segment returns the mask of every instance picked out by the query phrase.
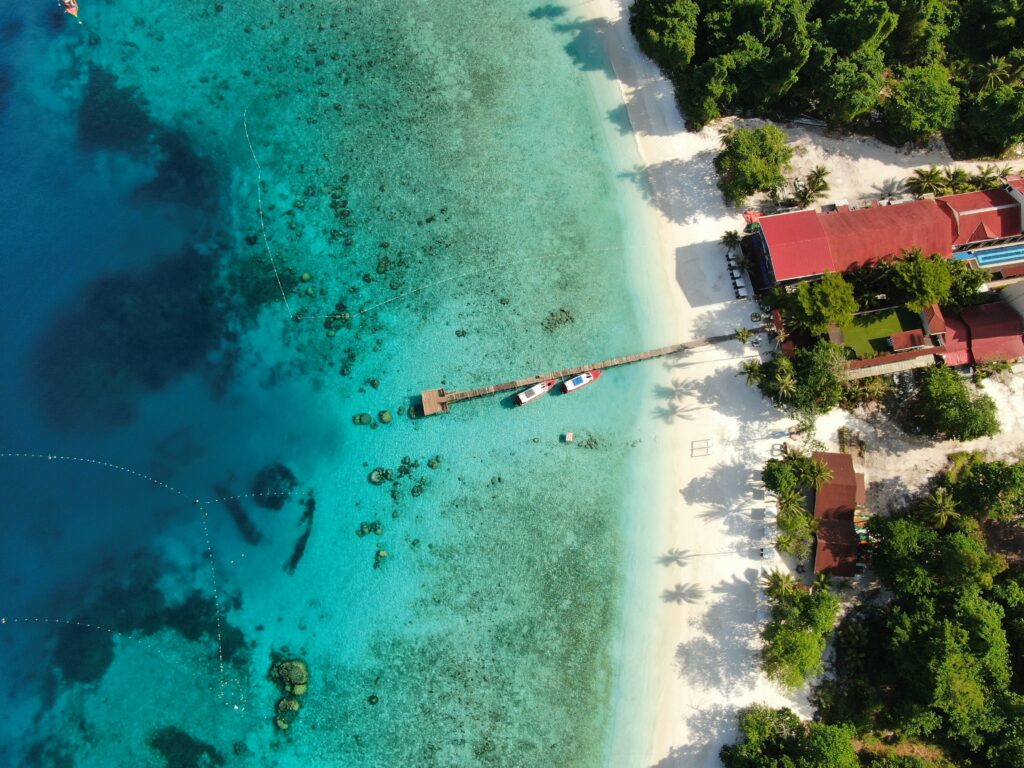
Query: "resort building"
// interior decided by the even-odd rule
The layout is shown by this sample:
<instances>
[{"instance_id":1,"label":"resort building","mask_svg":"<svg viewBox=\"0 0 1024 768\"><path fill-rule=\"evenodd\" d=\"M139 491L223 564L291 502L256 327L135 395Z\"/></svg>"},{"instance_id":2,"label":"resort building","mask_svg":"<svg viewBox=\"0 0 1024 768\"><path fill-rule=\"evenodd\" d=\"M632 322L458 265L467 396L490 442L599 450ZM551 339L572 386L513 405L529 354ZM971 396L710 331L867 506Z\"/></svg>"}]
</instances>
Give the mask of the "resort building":
<instances>
[{"instance_id":1,"label":"resort building","mask_svg":"<svg viewBox=\"0 0 1024 768\"><path fill-rule=\"evenodd\" d=\"M920 248L924 253L965 260L976 266L997 272L1024 265L1024 177L1006 177L1004 186L989 190L918 200L872 201L868 207L853 209L843 202L821 208L764 216L757 219L758 231L744 241L744 249L755 265L755 282L762 288L816 277L831 271L840 272L891 258L904 249Z\"/></svg>"},{"instance_id":2,"label":"resort building","mask_svg":"<svg viewBox=\"0 0 1024 768\"><path fill-rule=\"evenodd\" d=\"M814 572L847 578L856 574L860 539L855 518L865 502L865 482L863 473L855 473L852 458L849 454L816 452L813 459L826 465L832 473L832 479L814 494L813 514L818 523L816 534Z\"/></svg>"}]
</instances>

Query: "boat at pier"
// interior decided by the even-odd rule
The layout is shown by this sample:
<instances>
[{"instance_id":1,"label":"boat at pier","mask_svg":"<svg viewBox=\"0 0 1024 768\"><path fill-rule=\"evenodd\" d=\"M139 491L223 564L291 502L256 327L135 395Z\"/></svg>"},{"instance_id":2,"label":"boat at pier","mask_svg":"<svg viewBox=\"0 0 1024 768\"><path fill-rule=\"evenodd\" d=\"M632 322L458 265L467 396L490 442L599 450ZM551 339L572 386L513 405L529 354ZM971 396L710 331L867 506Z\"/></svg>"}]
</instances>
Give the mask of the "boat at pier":
<instances>
[{"instance_id":1,"label":"boat at pier","mask_svg":"<svg viewBox=\"0 0 1024 768\"><path fill-rule=\"evenodd\" d=\"M570 393L578 390L594 382L602 375L603 371L599 370L594 370L585 372L563 382L563 389L565 393Z\"/></svg>"},{"instance_id":2,"label":"boat at pier","mask_svg":"<svg viewBox=\"0 0 1024 768\"><path fill-rule=\"evenodd\" d=\"M516 404L520 406L524 405L547 393L557 385L558 381L553 379L539 383L519 393L516 397Z\"/></svg>"}]
</instances>

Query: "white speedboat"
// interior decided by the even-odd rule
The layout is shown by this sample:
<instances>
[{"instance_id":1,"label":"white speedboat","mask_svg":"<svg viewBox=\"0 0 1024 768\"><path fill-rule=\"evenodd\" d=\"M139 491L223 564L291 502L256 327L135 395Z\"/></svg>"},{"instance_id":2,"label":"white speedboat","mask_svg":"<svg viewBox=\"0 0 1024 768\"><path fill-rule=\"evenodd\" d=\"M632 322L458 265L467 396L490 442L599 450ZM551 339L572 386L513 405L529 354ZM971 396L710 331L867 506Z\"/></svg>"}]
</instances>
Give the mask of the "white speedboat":
<instances>
[{"instance_id":1,"label":"white speedboat","mask_svg":"<svg viewBox=\"0 0 1024 768\"><path fill-rule=\"evenodd\" d=\"M549 380L537 384L519 393L516 397L516 405L522 406L540 397L548 392L558 384L557 380Z\"/></svg>"},{"instance_id":2,"label":"white speedboat","mask_svg":"<svg viewBox=\"0 0 1024 768\"><path fill-rule=\"evenodd\" d=\"M563 382L563 388L565 393L570 393L582 388L596 381L602 374L602 370L591 370L593 371L585 372Z\"/></svg>"}]
</instances>

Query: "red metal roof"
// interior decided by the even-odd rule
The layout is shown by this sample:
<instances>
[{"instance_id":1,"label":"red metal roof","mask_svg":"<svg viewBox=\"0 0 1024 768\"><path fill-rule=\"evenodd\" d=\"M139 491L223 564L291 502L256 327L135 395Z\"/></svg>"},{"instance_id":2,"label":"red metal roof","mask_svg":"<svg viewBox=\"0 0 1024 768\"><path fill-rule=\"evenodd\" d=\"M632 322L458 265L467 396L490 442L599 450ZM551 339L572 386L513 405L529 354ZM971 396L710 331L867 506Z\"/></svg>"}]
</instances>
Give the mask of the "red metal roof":
<instances>
[{"instance_id":1,"label":"red metal roof","mask_svg":"<svg viewBox=\"0 0 1024 768\"><path fill-rule=\"evenodd\" d=\"M838 453L814 452L813 459L826 465L832 473L832 479L815 493L814 508L814 516L819 519L852 519L854 509L864 503L865 497L863 474L854 472L852 457L848 454Z\"/></svg>"},{"instance_id":2,"label":"red metal roof","mask_svg":"<svg viewBox=\"0 0 1024 768\"><path fill-rule=\"evenodd\" d=\"M1024 177L1018 176L1011 176L1006 178L1007 184L1020 193L1024 194Z\"/></svg>"},{"instance_id":3,"label":"red metal roof","mask_svg":"<svg viewBox=\"0 0 1024 768\"><path fill-rule=\"evenodd\" d=\"M1021 206L1008 192L1001 188L940 197L936 200L948 208L955 222L956 234L954 245L958 245L1020 235L1021 231Z\"/></svg>"},{"instance_id":4,"label":"red metal roof","mask_svg":"<svg viewBox=\"0 0 1024 768\"><path fill-rule=\"evenodd\" d=\"M775 279L781 281L820 274L829 271L836 271L828 241L821 224L818 212L809 210L792 213L764 216L759 221L764 238L768 245Z\"/></svg>"},{"instance_id":5,"label":"red metal roof","mask_svg":"<svg viewBox=\"0 0 1024 768\"><path fill-rule=\"evenodd\" d=\"M975 361L980 363L998 360L1013 360L1024 357L1024 343L1021 318L1011 306L1000 301L970 308L962 311L962 317L970 331L971 351Z\"/></svg>"},{"instance_id":6,"label":"red metal roof","mask_svg":"<svg viewBox=\"0 0 1024 768\"><path fill-rule=\"evenodd\" d=\"M968 328L959 317L951 316L946 319L945 353L942 355L947 365L952 366L970 365L974 362L970 350L970 340Z\"/></svg>"},{"instance_id":7,"label":"red metal roof","mask_svg":"<svg viewBox=\"0 0 1024 768\"><path fill-rule=\"evenodd\" d=\"M891 346L894 352L899 352L913 350L925 346L931 346L931 343L926 338L924 333L919 330L911 330L893 334L890 338Z\"/></svg>"},{"instance_id":8,"label":"red metal roof","mask_svg":"<svg viewBox=\"0 0 1024 768\"><path fill-rule=\"evenodd\" d=\"M831 576L849 577L855 575L859 543L853 520L821 520L816 535L816 546L814 566L815 573L825 573Z\"/></svg>"},{"instance_id":9,"label":"red metal roof","mask_svg":"<svg viewBox=\"0 0 1024 768\"><path fill-rule=\"evenodd\" d=\"M841 209L827 213L808 211L768 216L759 219L768 248L776 280L783 281L822 274L829 271L842 271L896 255L904 248L920 247L926 254L938 253L948 258L952 253L954 227L950 212L934 200L922 200L890 206L869 207L855 210Z\"/></svg>"},{"instance_id":10,"label":"red metal roof","mask_svg":"<svg viewBox=\"0 0 1024 768\"><path fill-rule=\"evenodd\" d=\"M948 216L934 200L923 200L896 205L821 214L821 224L829 241L836 271L842 271L896 255L903 249L919 247L927 254L938 253L948 258L952 253L953 230Z\"/></svg>"},{"instance_id":11,"label":"red metal roof","mask_svg":"<svg viewBox=\"0 0 1024 768\"><path fill-rule=\"evenodd\" d=\"M928 331L933 334L943 333L946 329L944 316L938 304L934 304L925 308L922 314L925 322L925 326Z\"/></svg>"}]
</instances>

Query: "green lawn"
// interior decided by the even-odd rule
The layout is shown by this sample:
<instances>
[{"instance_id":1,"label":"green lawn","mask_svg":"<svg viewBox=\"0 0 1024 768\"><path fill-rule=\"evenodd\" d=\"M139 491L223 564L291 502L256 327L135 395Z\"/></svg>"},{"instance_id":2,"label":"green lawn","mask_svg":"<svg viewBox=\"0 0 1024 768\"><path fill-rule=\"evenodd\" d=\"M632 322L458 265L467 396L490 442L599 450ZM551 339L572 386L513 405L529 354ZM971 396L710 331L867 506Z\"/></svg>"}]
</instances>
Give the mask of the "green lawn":
<instances>
[{"instance_id":1,"label":"green lawn","mask_svg":"<svg viewBox=\"0 0 1024 768\"><path fill-rule=\"evenodd\" d=\"M919 315L905 308L900 308L877 311L856 316L848 323L841 327L844 346L853 350L857 358L871 357L876 354L890 351L888 344L888 337L902 331L921 330L922 326Z\"/></svg>"}]
</instances>

